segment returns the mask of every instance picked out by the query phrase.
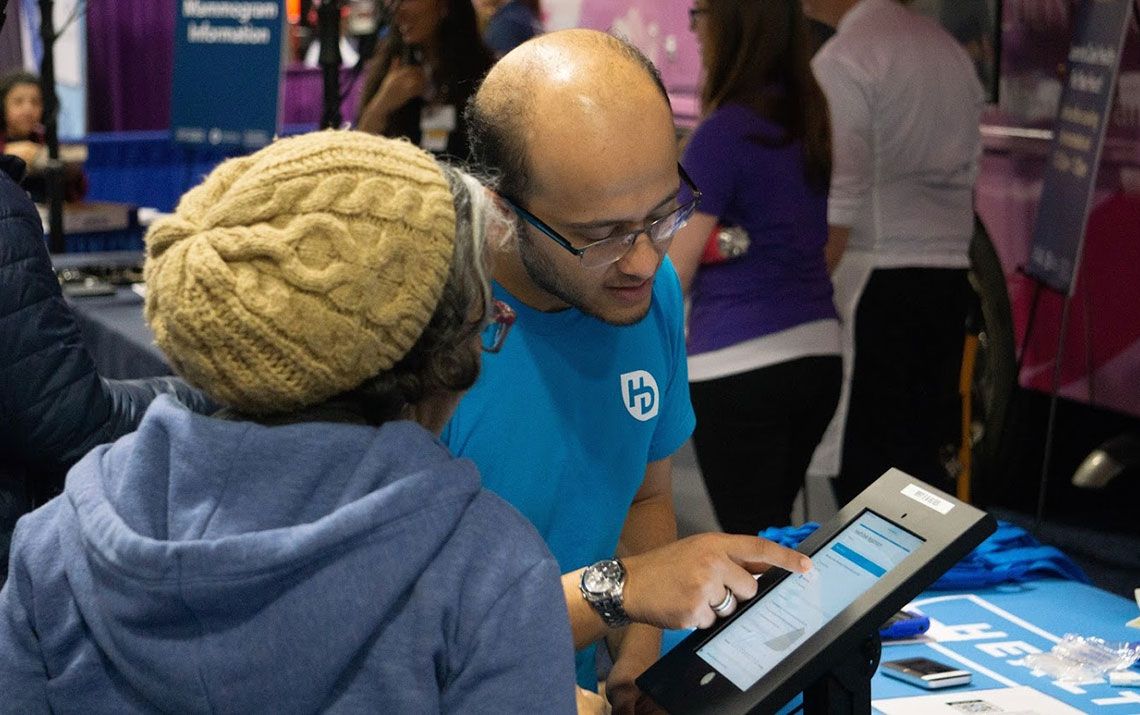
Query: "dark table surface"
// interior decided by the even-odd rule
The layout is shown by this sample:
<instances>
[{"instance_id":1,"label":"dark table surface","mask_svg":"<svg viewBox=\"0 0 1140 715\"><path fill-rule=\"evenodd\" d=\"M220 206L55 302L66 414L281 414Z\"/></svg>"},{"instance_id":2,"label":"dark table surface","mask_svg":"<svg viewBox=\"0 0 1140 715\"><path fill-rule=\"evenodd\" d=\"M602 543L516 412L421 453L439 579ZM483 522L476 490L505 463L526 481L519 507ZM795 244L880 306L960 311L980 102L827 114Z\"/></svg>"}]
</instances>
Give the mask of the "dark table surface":
<instances>
[{"instance_id":1,"label":"dark table surface","mask_svg":"<svg viewBox=\"0 0 1140 715\"><path fill-rule=\"evenodd\" d=\"M119 287L113 296L71 297L67 299L75 314L86 344L94 359L100 374L104 377L124 379L168 375L171 371L162 353L154 343L154 336L143 316L143 298L128 287Z\"/></svg>"}]
</instances>

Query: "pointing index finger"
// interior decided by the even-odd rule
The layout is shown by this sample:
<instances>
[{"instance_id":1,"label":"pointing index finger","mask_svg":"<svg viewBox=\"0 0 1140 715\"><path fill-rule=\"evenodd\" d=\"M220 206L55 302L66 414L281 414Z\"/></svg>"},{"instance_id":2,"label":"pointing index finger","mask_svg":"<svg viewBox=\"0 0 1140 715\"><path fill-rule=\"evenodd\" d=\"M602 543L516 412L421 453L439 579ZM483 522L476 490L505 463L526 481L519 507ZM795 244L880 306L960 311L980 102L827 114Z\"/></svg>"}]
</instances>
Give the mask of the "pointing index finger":
<instances>
[{"instance_id":1,"label":"pointing index finger","mask_svg":"<svg viewBox=\"0 0 1140 715\"><path fill-rule=\"evenodd\" d=\"M735 562L752 573L760 573L767 570L768 566L776 566L792 572L803 573L811 569L812 565L810 558L803 554L765 539L741 535L732 537L726 549L726 555Z\"/></svg>"}]
</instances>

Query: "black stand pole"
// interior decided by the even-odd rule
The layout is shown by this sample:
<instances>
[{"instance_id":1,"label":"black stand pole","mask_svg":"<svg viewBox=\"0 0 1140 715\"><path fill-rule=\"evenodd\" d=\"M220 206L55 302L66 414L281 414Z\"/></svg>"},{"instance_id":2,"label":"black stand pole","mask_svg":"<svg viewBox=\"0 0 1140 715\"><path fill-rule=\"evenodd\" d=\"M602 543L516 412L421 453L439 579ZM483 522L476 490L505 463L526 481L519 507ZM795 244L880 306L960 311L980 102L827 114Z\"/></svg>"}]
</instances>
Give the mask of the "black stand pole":
<instances>
[{"instance_id":1,"label":"black stand pole","mask_svg":"<svg viewBox=\"0 0 1140 715\"><path fill-rule=\"evenodd\" d=\"M803 711L805 715L869 715L871 711L871 679L878 666L881 654L881 641L877 631L866 639L846 657L803 693Z\"/></svg>"},{"instance_id":2,"label":"black stand pole","mask_svg":"<svg viewBox=\"0 0 1140 715\"><path fill-rule=\"evenodd\" d=\"M1044 517L1048 478L1055 427L1056 410L1058 399L1071 300L1071 296L1065 295L1060 326L1060 331L1051 387L1051 393L1045 445L1039 487L1038 501L1033 528L1034 535L1038 532Z\"/></svg>"},{"instance_id":3,"label":"black stand pole","mask_svg":"<svg viewBox=\"0 0 1140 715\"><path fill-rule=\"evenodd\" d=\"M1017 373L1019 380L1025 357L1025 353L1028 346L1035 322L1036 314L1042 289L1042 284L1037 280L1030 277L1034 282L1034 290L1028 315L1025 331L1019 351L1016 356L1017 364Z\"/></svg>"},{"instance_id":4,"label":"black stand pole","mask_svg":"<svg viewBox=\"0 0 1140 715\"><path fill-rule=\"evenodd\" d=\"M319 64L322 70L323 86L323 111L320 125L321 129L340 128L342 121L340 109L340 68L342 60L339 47L340 43L340 20L342 0L322 0L317 12L318 39L320 43Z\"/></svg>"},{"instance_id":5,"label":"black stand pole","mask_svg":"<svg viewBox=\"0 0 1140 715\"><path fill-rule=\"evenodd\" d=\"M67 251L63 230L63 166L59 158L58 119L59 104L55 89L54 54L55 33L52 0L39 0L41 18L40 29L43 51L40 76L41 90L43 99L45 140L48 158L45 170L46 195L49 214L49 249L53 254Z\"/></svg>"}]
</instances>

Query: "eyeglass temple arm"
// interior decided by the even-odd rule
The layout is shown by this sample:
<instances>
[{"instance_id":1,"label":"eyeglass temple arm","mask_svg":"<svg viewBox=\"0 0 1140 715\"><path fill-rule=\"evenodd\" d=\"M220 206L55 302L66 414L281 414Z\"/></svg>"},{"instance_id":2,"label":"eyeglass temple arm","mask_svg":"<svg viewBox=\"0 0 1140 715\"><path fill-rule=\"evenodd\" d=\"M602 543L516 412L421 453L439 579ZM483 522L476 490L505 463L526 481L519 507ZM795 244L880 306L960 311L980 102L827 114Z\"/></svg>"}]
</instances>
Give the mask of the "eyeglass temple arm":
<instances>
[{"instance_id":1,"label":"eyeglass temple arm","mask_svg":"<svg viewBox=\"0 0 1140 715\"><path fill-rule=\"evenodd\" d=\"M514 211L528 223L575 255L580 256L584 253L583 249L576 248L567 240L548 226L540 219L508 197L502 197Z\"/></svg>"},{"instance_id":2,"label":"eyeglass temple arm","mask_svg":"<svg viewBox=\"0 0 1140 715\"><path fill-rule=\"evenodd\" d=\"M694 200L699 199L702 193L680 163L678 162L677 166L679 175L692 191Z\"/></svg>"}]
</instances>

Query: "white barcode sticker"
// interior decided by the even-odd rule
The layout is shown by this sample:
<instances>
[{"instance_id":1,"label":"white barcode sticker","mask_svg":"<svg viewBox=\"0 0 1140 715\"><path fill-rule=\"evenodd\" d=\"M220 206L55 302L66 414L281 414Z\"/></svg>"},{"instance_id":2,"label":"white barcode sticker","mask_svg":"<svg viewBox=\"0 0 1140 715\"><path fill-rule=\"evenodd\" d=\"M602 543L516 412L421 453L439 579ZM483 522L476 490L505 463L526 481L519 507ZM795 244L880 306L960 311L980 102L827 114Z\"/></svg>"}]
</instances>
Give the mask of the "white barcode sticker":
<instances>
[{"instance_id":1,"label":"white barcode sticker","mask_svg":"<svg viewBox=\"0 0 1140 715\"><path fill-rule=\"evenodd\" d=\"M954 504L947 500L940 497L913 484L909 484L901 490L901 493L922 504L942 514L946 514L953 508Z\"/></svg>"}]
</instances>

